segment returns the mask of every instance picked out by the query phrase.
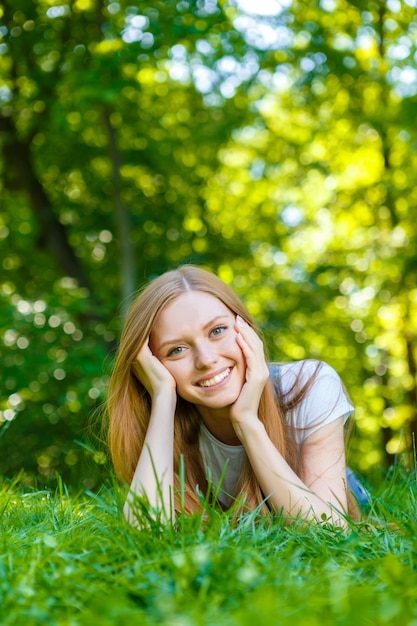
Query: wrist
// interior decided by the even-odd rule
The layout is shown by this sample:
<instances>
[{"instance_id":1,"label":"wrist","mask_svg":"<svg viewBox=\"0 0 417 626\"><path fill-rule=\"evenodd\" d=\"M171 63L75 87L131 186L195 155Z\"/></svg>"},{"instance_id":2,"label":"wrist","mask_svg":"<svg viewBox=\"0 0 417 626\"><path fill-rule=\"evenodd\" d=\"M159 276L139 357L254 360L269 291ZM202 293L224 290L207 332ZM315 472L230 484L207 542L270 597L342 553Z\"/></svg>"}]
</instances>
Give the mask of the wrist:
<instances>
[{"instance_id":1,"label":"wrist","mask_svg":"<svg viewBox=\"0 0 417 626\"><path fill-rule=\"evenodd\" d=\"M233 424L236 434L243 445L245 446L247 442L252 442L265 434L265 428L263 423L259 419L257 415L250 418L252 419L247 419L244 421L234 422Z\"/></svg>"},{"instance_id":2,"label":"wrist","mask_svg":"<svg viewBox=\"0 0 417 626\"><path fill-rule=\"evenodd\" d=\"M169 412L175 413L177 398L175 389L170 389L168 390L161 390L156 393L152 398L152 408L153 410L157 409L159 412L163 411L164 413Z\"/></svg>"}]
</instances>

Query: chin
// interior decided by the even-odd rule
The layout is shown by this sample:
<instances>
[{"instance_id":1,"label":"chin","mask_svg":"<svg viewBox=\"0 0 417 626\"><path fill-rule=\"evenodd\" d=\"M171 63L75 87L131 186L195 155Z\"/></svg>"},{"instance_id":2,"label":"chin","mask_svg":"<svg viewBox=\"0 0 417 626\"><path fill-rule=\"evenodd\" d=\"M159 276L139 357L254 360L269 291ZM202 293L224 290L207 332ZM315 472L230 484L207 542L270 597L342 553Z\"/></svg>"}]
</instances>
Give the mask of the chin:
<instances>
[{"instance_id":1,"label":"chin","mask_svg":"<svg viewBox=\"0 0 417 626\"><path fill-rule=\"evenodd\" d=\"M213 398L210 403L210 400L207 401L207 406L220 409L226 408L232 406L237 400L241 392L239 392L232 394L228 394L222 398Z\"/></svg>"}]
</instances>

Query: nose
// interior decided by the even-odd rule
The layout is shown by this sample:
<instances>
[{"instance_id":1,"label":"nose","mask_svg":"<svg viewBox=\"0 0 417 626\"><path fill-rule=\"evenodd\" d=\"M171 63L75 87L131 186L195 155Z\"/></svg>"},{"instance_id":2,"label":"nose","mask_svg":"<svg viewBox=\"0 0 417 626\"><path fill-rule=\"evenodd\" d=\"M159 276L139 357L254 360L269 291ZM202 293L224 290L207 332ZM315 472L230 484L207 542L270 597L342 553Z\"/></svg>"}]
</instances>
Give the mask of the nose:
<instances>
[{"instance_id":1,"label":"nose","mask_svg":"<svg viewBox=\"0 0 417 626\"><path fill-rule=\"evenodd\" d=\"M218 358L217 354L213 348L213 346L206 342L200 342L196 343L195 350L195 365L197 369L204 369L209 367L216 363Z\"/></svg>"}]
</instances>

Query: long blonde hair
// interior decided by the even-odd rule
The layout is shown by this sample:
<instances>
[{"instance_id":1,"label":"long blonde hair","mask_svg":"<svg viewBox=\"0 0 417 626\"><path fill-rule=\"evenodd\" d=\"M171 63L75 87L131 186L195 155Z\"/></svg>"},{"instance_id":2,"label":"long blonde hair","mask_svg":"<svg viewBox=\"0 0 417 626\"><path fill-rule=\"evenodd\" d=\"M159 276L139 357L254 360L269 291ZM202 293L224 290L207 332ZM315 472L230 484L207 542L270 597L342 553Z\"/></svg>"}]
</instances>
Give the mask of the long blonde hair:
<instances>
[{"instance_id":1,"label":"long blonde hair","mask_svg":"<svg viewBox=\"0 0 417 626\"><path fill-rule=\"evenodd\" d=\"M150 396L135 374L136 355L150 335L156 320L162 309L180 295L190 291L206 292L218 298L235 314L239 315L259 333L249 313L234 291L213 273L191 265L184 265L175 270L168 271L151 282L136 298L125 322L114 367L109 386L107 406L109 421L109 442L114 468L120 479L130 484L144 443L150 417L151 405ZM182 498L187 512L194 512L201 507L197 492L197 485L204 494L208 487L207 480L199 448L200 419L195 406L178 397L174 426L174 448L175 506L179 509L179 476L181 455L184 459L185 475ZM259 407L259 419L263 423L272 442L293 469L297 471L297 457L294 444L288 434L282 406L278 401L272 382L268 381L262 394ZM264 496L247 459L237 485L235 495L243 494L247 508L252 508L262 504Z\"/></svg>"}]
</instances>

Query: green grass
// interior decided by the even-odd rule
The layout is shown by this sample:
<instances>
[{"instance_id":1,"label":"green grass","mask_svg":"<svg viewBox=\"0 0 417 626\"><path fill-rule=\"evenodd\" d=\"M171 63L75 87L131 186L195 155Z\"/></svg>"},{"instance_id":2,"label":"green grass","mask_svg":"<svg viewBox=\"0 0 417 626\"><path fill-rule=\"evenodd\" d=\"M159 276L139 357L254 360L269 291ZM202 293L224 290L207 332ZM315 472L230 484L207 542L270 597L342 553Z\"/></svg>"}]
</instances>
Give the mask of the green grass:
<instances>
[{"instance_id":1,"label":"green grass","mask_svg":"<svg viewBox=\"0 0 417 626\"><path fill-rule=\"evenodd\" d=\"M98 494L68 494L61 484L57 492L24 490L18 483L3 482L0 486L1 543L0 550L0 626L30 626L36 624L79 626L142 625L190 626L211 624L224 626L268 624L273 626L376 625L417 626L417 491L415 477L397 472L385 482L374 496L374 503L368 519L351 526L347 532L312 524L287 526L279 519L268 521L249 514L236 523L226 514L209 509L209 521L202 530L200 517L181 517L176 528L159 526L139 531L125 523L120 513L120 493L112 486Z\"/></svg>"}]
</instances>

